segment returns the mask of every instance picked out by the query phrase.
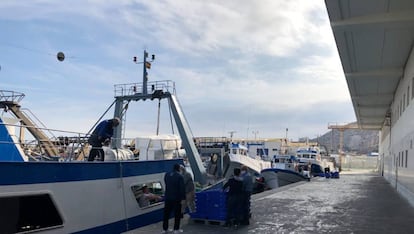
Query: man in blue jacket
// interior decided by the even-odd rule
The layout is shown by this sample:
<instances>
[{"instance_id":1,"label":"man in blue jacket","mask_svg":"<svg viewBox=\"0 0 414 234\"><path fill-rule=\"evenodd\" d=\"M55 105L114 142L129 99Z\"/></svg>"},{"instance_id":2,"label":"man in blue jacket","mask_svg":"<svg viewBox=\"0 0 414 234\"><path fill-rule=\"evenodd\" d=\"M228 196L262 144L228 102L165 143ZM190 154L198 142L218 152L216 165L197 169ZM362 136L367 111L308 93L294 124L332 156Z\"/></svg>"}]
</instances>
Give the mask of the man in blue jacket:
<instances>
[{"instance_id":1,"label":"man in blue jacket","mask_svg":"<svg viewBox=\"0 0 414 234\"><path fill-rule=\"evenodd\" d=\"M109 145L111 139L113 135L113 129L118 126L120 122L119 118L115 117L115 118L107 120L100 122L92 133L88 140L88 142L92 147L88 157L88 161L94 161L97 156L99 161L104 161L104 152L102 148L103 145Z\"/></svg>"},{"instance_id":2,"label":"man in blue jacket","mask_svg":"<svg viewBox=\"0 0 414 234\"><path fill-rule=\"evenodd\" d=\"M181 202L185 200L185 192L184 181L183 177L180 173L180 164L175 164L172 171L165 174L164 181L166 186L165 193L165 204L163 216L163 233L167 233L168 229L168 222L170 215L173 210L174 213L174 233L179 233L181 214Z\"/></svg>"}]
</instances>

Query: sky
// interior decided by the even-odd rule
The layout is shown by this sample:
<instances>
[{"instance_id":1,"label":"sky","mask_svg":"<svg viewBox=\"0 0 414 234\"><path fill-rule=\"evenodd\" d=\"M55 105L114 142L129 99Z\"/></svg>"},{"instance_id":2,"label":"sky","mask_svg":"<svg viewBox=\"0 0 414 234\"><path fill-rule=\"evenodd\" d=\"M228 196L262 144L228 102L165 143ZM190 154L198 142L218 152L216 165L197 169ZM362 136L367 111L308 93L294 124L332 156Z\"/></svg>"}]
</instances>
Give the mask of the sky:
<instances>
[{"instance_id":1,"label":"sky","mask_svg":"<svg viewBox=\"0 0 414 234\"><path fill-rule=\"evenodd\" d=\"M28 109L48 128L84 133L88 132L114 101L114 84L142 83L142 65L133 62L133 56L142 62L144 49L156 56L148 73L148 82L168 80L175 82L176 94L194 137L229 137L231 131L236 138L262 139L287 137L293 140L303 137L315 138L327 132L329 123L346 123L355 121L355 116L326 9L324 1L320 0L228 0L224 1L180 0L143 1L139 0L77 0L67 1L45 0L1 0L0 5L0 90L8 90L25 93L21 106ZM155 135L157 127L158 101L132 102L126 115L125 137ZM171 126L168 103L164 99L161 103L159 125L161 134L177 133L176 127ZM57 52L65 53L65 61L58 61L56 57ZM114 110L110 108L104 118L113 118Z\"/></svg>"}]
</instances>

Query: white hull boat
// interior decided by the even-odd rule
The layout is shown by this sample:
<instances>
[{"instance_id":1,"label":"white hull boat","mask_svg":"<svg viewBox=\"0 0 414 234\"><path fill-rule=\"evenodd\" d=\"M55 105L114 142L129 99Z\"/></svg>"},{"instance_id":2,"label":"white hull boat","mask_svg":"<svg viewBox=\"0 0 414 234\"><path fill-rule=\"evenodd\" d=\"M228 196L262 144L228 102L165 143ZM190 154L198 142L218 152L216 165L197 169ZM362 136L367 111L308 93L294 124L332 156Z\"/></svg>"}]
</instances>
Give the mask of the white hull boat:
<instances>
[{"instance_id":1,"label":"white hull boat","mask_svg":"<svg viewBox=\"0 0 414 234\"><path fill-rule=\"evenodd\" d=\"M305 171L299 171L298 162L297 158L294 156L286 156L274 156L274 161L273 168L268 168L261 171L261 174L265 180L266 185L271 189L277 188L283 186L301 181L309 181L309 174Z\"/></svg>"},{"instance_id":2,"label":"white hull boat","mask_svg":"<svg viewBox=\"0 0 414 234\"><path fill-rule=\"evenodd\" d=\"M275 168L269 168L261 171L261 175L264 177L266 185L270 188L272 189L276 188L290 184L302 181L309 181L310 179L311 178L305 176L300 173L290 170Z\"/></svg>"},{"instance_id":3,"label":"white hull boat","mask_svg":"<svg viewBox=\"0 0 414 234\"><path fill-rule=\"evenodd\" d=\"M12 91L0 91L0 106L19 121L12 123L5 123L0 119L0 233L30 233L34 232L51 233L119 233L130 231L140 227L161 221L164 205L162 198L165 190L164 177L165 173L171 171L175 164L184 164L183 159L159 159L159 152L151 153L153 157L137 160L130 149L124 149L121 141L123 120L114 131L111 146L105 148L105 161L84 161L86 154L82 149L76 151L79 154L72 158L68 153L75 155L75 150L69 137L62 139L68 139L67 144L59 145L59 141L48 137L43 130L35 125L20 108L19 102L25 95ZM168 99L183 145L194 175L194 181L205 186L205 170L194 144L190 129L175 95L175 86L171 81L147 82L142 83L115 85L115 106L114 117L121 119L131 100ZM36 140L37 148L27 149L28 145L23 142L14 127L20 128L20 132L28 130ZM144 186L157 195L157 199L141 207L139 201L143 193ZM80 140L78 145L85 145L89 135L83 133L82 137L72 137ZM39 149L35 157L26 153L33 149ZM64 156L64 160L44 161ZM59 131L59 134L75 134L72 132ZM137 92L136 87L143 87L142 93ZM146 92L152 89L152 93Z\"/></svg>"},{"instance_id":4,"label":"white hull boat","mask_svg":"<svg viewBox=\"0 0 414 234\"><path fill-rule=\"evenodd\" d=\"M247 150L248 149L244 146L239 144L231 143L229 149L230 151L228 155L229 157L229 164L227 168L225 163L224 166L225 166L224 170L224 174L226 178L228 178L232 176L234 168L241 168L243 165L248 167L250 172L253 176L254 178L254 175L259 175L262 170L266 168L270 168L271 167L271 163L272 162L263 160L259 157L254 158L248 155Z\"/></svg>"}]
</instances>

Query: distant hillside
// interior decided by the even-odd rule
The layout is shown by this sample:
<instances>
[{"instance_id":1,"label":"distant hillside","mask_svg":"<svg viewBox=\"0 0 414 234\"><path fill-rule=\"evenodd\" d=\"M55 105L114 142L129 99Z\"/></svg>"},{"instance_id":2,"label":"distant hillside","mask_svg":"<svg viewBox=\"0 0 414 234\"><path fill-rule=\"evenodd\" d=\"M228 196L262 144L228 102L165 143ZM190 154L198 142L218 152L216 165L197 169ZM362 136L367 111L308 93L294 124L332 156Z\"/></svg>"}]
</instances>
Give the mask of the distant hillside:
<instances>
[{"instance_id":1,"label":"distant hillside","mask_svg":"<svg viewBox=\"0 0 414 234\"><path fill-rule=\"evenodd\" d=\"M378 152L379 138L379 131L369 130L350 129L344 131L344 145L343 147L345 152L354 152L360 154L366 154L372 152ZM319 139L312 139L312 141L318 141L320 145L324 145L331 153L338 153L340 135L338 130L332 130L317 138Z\"/></svg>"}]
</instances>

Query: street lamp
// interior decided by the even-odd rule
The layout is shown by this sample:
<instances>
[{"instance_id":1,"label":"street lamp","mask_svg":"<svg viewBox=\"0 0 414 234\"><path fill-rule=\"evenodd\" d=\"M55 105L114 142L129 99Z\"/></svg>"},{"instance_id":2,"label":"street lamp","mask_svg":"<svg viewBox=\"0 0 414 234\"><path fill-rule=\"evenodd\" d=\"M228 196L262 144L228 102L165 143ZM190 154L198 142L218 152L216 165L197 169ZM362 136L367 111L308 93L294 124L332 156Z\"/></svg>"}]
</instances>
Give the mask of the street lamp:
<instances>
[{"instance_id":1,"label":"street lamp","mask_svg":"<svg viewBox=\"0 0 414 234\"><path fill-rule=\"evenodd\" d=\"M254 136L255 141L257 138L256 138L258 133L260 132L256 130L257 131L253 131L251 132L255 135Z\"/></svg>"},{"instance_id":2,"label":"street lamp","mask_svg":"<svg viewBox=\"0 0 414 234\"><path fill-rule=\"evenodd\" d=\"M231 131L229 132L231 141L233 140L233 135L237 132L235 131Z\"/></svg>"}]
</instances>

